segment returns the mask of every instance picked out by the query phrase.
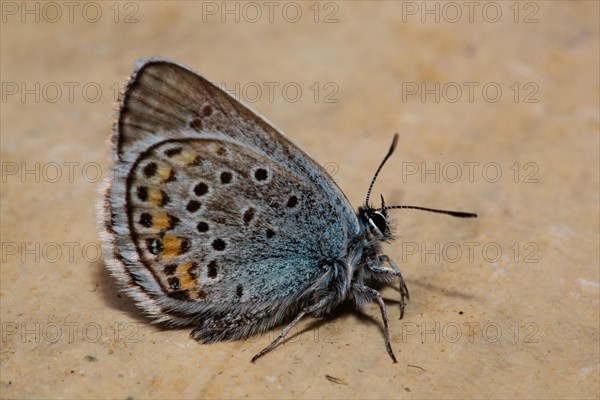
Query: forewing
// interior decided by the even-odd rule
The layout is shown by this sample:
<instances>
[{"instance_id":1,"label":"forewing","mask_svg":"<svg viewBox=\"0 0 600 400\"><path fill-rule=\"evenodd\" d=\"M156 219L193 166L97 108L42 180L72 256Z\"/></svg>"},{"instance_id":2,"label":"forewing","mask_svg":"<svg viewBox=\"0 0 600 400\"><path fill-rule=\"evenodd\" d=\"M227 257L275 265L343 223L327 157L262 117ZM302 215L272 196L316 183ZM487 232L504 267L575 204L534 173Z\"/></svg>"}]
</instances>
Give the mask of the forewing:
<instances>
[{"instance_id":1,"label":"forewing","mask_svg":"<svg viewBox=\"0 0 600 400\"><path fill-rule=\"evenodd\" d=\"M170 138L193 137L207 133L220 135L253 148L255 152L260 152L294 174L307 179L331 197L345 199L344 206L351 216L354 211L342 192L322 167L303 151L300 147L249 107L243 104L206 79L184 67L166 60L149 60L139 65L128 86L122 101L120 116L115 134L116 154L120 161L133 162L139 154L141 147Z\"/></svg>"}]
</instances>

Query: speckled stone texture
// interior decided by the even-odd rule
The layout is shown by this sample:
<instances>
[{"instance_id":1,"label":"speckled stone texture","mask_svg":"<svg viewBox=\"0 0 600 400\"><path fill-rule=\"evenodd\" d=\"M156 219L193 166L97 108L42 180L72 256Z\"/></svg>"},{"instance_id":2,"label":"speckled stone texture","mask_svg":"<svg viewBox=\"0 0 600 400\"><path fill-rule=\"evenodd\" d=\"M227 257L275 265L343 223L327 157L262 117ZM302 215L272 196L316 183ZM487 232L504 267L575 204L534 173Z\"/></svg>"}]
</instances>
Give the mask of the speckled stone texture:
<instances>
[{"instance_id":1,"label":"speckled stone texture","mask_svg":"<svg viewBox=\"0 0 600 400\"><path fill-rule=\"evenodd\" d=\"M1 2L1 257L0 280L1 319L0 398L599 398L599 387L599 3L594 1L489 2L227 2L7 2ZM109 160L106 143L114 115L114 97L140 57L159 55L181 62L236 93L292 137L331 172L355 207L362 202L371 177L396 131L400 133L399 148L380 176L374 195L385 194L387 204L408 204L477 212L479 219L465 220L408 210L394 212L397 239L385 248L402 270L412 295L403 320L399 320L397 288L383 288L398 365L386 355L378 306L374 303L357 313L349 306L324 321L306 317L286 342L253 365L249 361L281 328L245 341L200 345L189 338L189 329L167 330L152 325L120 292L99 258L95 208L101 178L106 177Z\"/></svg>"}]
</instances>

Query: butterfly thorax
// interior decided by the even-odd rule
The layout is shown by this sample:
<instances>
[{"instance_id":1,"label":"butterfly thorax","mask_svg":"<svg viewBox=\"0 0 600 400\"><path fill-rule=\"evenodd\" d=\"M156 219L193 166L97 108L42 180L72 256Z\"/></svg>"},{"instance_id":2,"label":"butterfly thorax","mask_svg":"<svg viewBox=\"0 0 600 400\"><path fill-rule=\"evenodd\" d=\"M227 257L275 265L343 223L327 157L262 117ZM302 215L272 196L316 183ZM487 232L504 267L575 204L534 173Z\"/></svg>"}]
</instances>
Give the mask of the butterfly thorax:
<instances>
[{"instance_id":1,"label":"butterfly thorax","mask_svg":"<svg viewBox=\"0 0 600 400\"><path fill-rule=\"evenodd\" d=\"M322 268L328 270L326 284L316 288L313 293L313 302L317 303L327 297L327 307L317 311L315 315L323 315L330 312L342 303L348 301L361 305L370 300L366 298L354 289L358 286L362 286L373 280L373 275L369 270L368 266L380 264L378 259L381 253L381 243L391 238L386 216L382 219L383 214L375 209L368 207L360 207L357 212L358 229L356 233L348 238L346 247L341 258L322 260Z\"/></svg>"}]
</instances>

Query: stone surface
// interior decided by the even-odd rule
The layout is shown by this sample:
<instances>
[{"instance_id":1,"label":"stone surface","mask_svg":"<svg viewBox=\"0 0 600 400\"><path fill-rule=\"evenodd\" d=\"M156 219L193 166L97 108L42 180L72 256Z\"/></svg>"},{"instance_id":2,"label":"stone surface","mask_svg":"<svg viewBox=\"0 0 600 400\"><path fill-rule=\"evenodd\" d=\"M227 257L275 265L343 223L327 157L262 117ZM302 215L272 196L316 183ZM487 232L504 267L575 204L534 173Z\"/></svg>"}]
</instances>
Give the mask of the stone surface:
<instances>
[{"instance_id":1,"label":"stone surface","mask_svg":"<svg viewBox=\"0 0 600 400\"><path fill-rule=\"evenodd\" d=\"M2 138L0 313L2 332L0 398L595 398L599 397L599 27L597 2L503 2L479 3L405 2L274 3L272 21L265 3L101 2L67 4L3 2L1 30ZM327 166L354 205L358 206L394 132L400 132L399 148L380 177L374 194L384 193L388 202L473 211L481 216L473 221L405 210L395 212L397 238L385 250L401 267L412 296L404 319L398 320L398 292L392 287L384 289L397 364L392 364L385 350L379 313L375 303L358 312L346 307L328 320L305 319L287 342L253 365L249 361L281 328L247 341L200 345L189 338L189 329L167 330L151 325L119 291L98 256L95 204L99 187L97 176L105 175L109 157L106 142L114 116L113 105L118 85L123 85L137 58L158 55L172 58L231 88Z\"/></svg>"}]
</instances>

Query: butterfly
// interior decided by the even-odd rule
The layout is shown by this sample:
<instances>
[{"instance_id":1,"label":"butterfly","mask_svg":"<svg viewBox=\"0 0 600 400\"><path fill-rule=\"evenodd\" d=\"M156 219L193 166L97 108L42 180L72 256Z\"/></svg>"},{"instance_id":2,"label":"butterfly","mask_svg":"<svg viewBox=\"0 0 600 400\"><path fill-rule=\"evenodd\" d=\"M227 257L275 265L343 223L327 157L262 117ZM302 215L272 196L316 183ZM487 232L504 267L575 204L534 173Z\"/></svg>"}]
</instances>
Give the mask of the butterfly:
<instances>
[{"instance_id":1,"label":"butterfly","mask_svg":"<svg viewBox=\"0 0 600 400\"><path fill-rule=\"evenodd\" d=\"M344 302L352 302L359 308L373 301L377 302L383 319L386 349L392 360L397 362L391 347L385 303L373 284L399 281L401 318L409 293L398 266L382 252L382 244L392 239L388 210L403 208L421 209L461 217L476 217L471 213L447 211L411 206L386 206L382 196L380 208L369 203L372 188L382 167L396 149L398 134L371 181L364 204L355 211L344 194L323 168L295 143L257 113L196 73L168 60L155 58L139 62L120 99L118 115L112 134L112 175L106 186L99 209L100 233L106 265L128 295L155 321L172 327L193 326L192 337L204 343L242 339L288 322L280 335L254 357L254 361L270 350L307 314L319 317L327 315Z\"/></svg>"}]
</instances>

